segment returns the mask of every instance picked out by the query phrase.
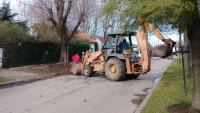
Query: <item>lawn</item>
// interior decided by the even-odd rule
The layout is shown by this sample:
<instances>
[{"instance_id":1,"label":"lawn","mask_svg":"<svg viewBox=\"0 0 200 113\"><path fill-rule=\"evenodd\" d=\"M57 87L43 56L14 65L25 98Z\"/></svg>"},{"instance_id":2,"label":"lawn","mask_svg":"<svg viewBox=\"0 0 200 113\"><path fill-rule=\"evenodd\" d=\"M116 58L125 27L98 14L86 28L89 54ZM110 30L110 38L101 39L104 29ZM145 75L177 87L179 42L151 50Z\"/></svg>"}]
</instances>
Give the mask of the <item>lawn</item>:
<instances>
[{"instance_id":1,"label":"lawn","mask_svg":"<svg viewBox=\"0 0 200 113\"><path fill-rule=\"evenodd\" d=\"M6 78L0 77L0 84L8 82L12 81L11 80Z\"/></svg>"},{"instance_id":2,"label":"lawn","mask_svg":"<svg viewBox=\"0 0 200 113\"><path fill-rule=\"evenodd\" d=\"M164 73L162 80L159 83L155 89L151 97L143 109L141 113L169 113L168 108L173 106L174 108L169 110L172 113L186 113L191 112L191 108L190 106L192 99L192 90L193 82L192 77L188 77L187 71L187 67L185 68L186 70L186 82L187 92L187 96L185 96L184 91L182 67L182 64L179 64L178 59L175 59L172 63ZM178 106L178 107L175 106L179 105Z\"/></svg>"}]
</instances>

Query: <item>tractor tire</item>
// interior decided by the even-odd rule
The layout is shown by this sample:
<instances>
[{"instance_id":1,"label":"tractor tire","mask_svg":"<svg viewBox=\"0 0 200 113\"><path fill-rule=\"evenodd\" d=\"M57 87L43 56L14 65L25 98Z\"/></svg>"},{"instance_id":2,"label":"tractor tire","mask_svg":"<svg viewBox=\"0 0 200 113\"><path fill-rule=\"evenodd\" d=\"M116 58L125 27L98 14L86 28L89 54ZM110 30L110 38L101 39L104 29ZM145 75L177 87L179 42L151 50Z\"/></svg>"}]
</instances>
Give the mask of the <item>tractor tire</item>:
<instances>
[{"instance_id":1,"label":"tractor tire","mask_svg":"<svg viewBox=\"0 0 200 113\"><path fill-rule=\"evenodd\" d=\"M128 79L135 79L139 77L139 75L131 74L127 74L124 76Z\"/></svg>"},{"instance_id":2,"label":"tractor tire","mask_svg":"<svg viewBox=\"0 0 200 113\"><path fill-rule=\"evenodd\" d=\"M118 81L124 78L125 74L125 66L124 62L119 59L115 58L113 58L109 59L106 63L105 68L105 74L108 79L114 81Z\"/></svg>"},{"instance_id":3,"label":"tractor tire","mask_svg":"<svg viewBox=\"0 0 200 113\"><path fill-rule=\"evenodd\" d=\"M93 68L91 66L87 65L86 64L83 68L83 75L87 77L91 77L91 76L93 72Z\"/></svg>"}]
</instances>

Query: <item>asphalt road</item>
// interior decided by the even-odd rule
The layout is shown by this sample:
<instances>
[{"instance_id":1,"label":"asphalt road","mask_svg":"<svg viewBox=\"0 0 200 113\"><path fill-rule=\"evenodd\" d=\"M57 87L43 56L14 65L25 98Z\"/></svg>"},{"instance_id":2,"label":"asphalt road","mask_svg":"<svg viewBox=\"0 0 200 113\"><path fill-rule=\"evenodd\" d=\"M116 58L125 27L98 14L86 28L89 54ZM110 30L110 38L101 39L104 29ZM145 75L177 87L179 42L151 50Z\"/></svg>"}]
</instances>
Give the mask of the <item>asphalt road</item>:
<instances>
[{"instance_id":1,"label":"asphalt road","mask_svg":"<svg viewBox=\"0 0 200 113\"><path fill-rule=\"evenodd\" d=\"M152 64L151 71L145 75L141 75L138 79L126 80L118 82L109 81L103 75L97 74L92 77L88 78L81 76L68 75L47 80L32 83L5 89L0 90L0 113L134 113L145 97L151 89L157 82L162 75L164 71L170 64L173 60L163 59L152 59Z\"/></svg>"}]
</instances>

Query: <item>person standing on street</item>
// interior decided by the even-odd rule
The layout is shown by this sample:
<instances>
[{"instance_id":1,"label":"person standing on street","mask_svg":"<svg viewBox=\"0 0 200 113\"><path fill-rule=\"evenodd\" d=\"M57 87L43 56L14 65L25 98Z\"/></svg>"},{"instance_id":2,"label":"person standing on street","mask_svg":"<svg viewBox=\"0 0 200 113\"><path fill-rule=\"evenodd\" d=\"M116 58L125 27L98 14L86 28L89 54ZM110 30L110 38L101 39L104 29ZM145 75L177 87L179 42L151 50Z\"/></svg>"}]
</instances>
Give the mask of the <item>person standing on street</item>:
<instances>
[{"instance_id":1,"label":"person standing on street","mask_svg":"<svg viewBox=\"0 0 200 113\"><path fill-rule=\"evenodd\" d=\"M72 58L72 60L74 64L78 64L78 63L82 62L82 61L79 55L77 54L75 54Z\"/></svg>"}]
</instances>

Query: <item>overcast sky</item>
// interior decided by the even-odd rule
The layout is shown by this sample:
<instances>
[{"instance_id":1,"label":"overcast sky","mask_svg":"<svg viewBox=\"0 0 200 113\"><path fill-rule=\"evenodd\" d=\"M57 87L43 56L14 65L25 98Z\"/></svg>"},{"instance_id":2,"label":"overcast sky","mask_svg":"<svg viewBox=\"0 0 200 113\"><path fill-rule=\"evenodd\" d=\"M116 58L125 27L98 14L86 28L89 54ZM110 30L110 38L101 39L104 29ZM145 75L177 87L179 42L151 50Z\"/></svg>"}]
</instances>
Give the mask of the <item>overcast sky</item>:
<instances>
[{"instance_id":1,"label":"overcast sky","mask_svg":"<svg viewBox=\"0 0 200 113\"><path fill-rule=\"evenodd\" d=\"M17 8L19 3L18 1L21 1L23 2L25 0L20 0L16 1L18 0L0 0L1 5L3 1L10 1L11 5L12 12L15 13L17 12ZM158 40L158 38L152 35L147 36L149 37L149 42L153 45L160 43L159 44L163 42L160 40ZM177 42L178 42L179 38L178 39L179 36L177 32L175 31L174 33L170 33L169 35L169 33L165 33L167 36L168 37ZM134 43L137 43L135 39ZM103 37L103 34L102 35Z\"/></svg>"},{"instance_id":2,"label":"overcast sky","mask_svg":"<svg viewBox=\"0 0 200 113\"><path fill-rule=\"evenodd\" d=\"M0 2L1 6L3 1L10 2L10 7L13 11L14 13L14 9L15 11L18 3L16 0L0 0ZM21 0L19 1L24 1L22 0Z\"/></svg>"}]
</instances>

